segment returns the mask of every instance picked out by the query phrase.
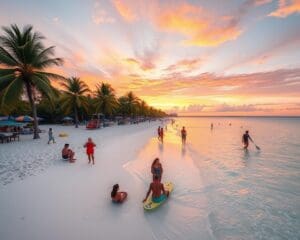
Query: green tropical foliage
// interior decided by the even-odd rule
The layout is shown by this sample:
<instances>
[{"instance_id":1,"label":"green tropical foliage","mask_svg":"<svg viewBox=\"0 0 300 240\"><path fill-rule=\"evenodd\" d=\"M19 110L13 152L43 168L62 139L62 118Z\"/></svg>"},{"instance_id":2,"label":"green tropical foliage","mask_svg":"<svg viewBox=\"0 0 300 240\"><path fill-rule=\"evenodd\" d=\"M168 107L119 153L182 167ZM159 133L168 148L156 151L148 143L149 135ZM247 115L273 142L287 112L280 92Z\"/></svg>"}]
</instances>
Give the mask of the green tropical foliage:
<instances>
[{"instance_id":1,"label":"green tropical foliage","mask_svg":"<svg viewBox=\"0 0 300 240\"><path fill-rule=\"evenodd\" d=\"M0 104L1 108L6 106L15 105L16 100L20 100L22 96L26 96L30 104L34 121L34 139L39 138L36 102L38 95L43 95L49 98L53 98L53 87L51 86L50 79L63 79L63 77L57 74L51 73L44 71L49 67L61 65L63 62L61 58L54 58L54 46L49 47L45 47L42 41L45 38L38 32L34 32L32 26L25 26L21 31L16 24L9 27L3 27L4 34L0 36L0 97L1 101Z\"/></svg>"},{"instance_id":2,"label":"green tropical foliage","mask_svg":"<svg viewBox=\"0 0 300 240\"><path fill-rule=\"evenodd\" d=\"M101 83L99 86L98 84L95 93L95 102L96 112L98 112L102 113L106 116L110 116L111 117L116 111L118 107L118 102L115 95L115 91L111 86L110 84L106 83Z\"/></svg>"},{"instance_id":3,"label":"green tropical foliage","mask_svg":"<svg viewBox=\"0 0 300 240\"><path fill-rule=\"evenodd\" d=\"M39 138L38 123L37 113L48 122L58 122L66 115L72 113L75 118L76 127L78 127L79 117L81 120L88 119L93 113L102 113L107 117L113 117L117 116L130 117L144 116L153 117L162 117L167 115L161 111L148 106L146 102L139 99L133 92L129 92L123 96L117 98L114 90L109 83L101 83L96 85L96 89L92 94L86 84L80 78L72 77L67 79L60 75L46 71L48 68L62 65L63 59L55 57L54 46L45 47L43 43L44 37L38 32L33 31L33 26L25 26L22 30L16 25L12 25L8 27L2 27L3 35L0 35L0 115L32 115L34 119L34 139ZM51 84L51 80L62 80L60 89L54 88Z\"/></svg>"},{"instance_id":4,"label":"green tropical foliage","mask_svg":"<svg viewBox=\"0 0 300 240\"><path fill-rule=\"evenodd\" d=\"M88 100L85 94L86 94L90 91L87 85L79 78L75 77L72 77L61 83L62 89L63 87L63 92L61 98L61 106L64 111L66 114L73 113L75 118L75 125L77 129L78 127L79 120L78 113L80 108L83 108L87 110L88 106Z\"/></svg>"}]
</instances>

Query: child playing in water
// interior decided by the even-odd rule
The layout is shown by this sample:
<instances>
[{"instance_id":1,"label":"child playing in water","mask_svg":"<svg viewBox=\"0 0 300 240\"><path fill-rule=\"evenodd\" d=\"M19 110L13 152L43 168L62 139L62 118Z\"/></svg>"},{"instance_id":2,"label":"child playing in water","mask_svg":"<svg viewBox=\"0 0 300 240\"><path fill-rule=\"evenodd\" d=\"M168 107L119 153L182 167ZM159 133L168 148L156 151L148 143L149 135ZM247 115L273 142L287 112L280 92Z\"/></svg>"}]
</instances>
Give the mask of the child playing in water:
<instances>
[{"instance_id":1,"label":"child playing in water","mask_svg":"<svg viewBox=\"0 0 300 240\"><path fill-rule=\"evenodd\" d=\"M90 137L89 139L88 137L88 141L85 143L84 147L86 148L86 152L88 156L88 161L89 159L88 164L90 164L92 159L93 166L95 164L94 161L94 147L96 147L96 146Z\"/></svg>"}]
</instances>

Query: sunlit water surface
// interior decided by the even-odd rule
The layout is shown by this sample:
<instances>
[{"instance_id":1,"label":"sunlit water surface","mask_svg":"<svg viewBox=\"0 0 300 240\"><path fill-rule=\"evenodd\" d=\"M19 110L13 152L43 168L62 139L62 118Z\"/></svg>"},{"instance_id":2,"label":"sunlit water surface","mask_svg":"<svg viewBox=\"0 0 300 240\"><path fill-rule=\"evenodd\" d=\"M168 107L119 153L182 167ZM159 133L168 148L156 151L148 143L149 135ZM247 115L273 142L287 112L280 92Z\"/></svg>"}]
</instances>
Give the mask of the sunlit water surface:
<instances>
[{"instance_id":1,"label":"sunlit water surface","mask_svg":"<svg viewBox=\"0 0 300 240\"><path fill-rule=\"evenodd\" d=\"M149 168L154 157L160 156L164 169L163 181L173 181L175 188L170 200L157 211L144 215L153 229L153 238L160 239L300 239L300 118L223 118L176 118L175 125L168 124L165 133L165 141L162 145L154 137L139 154L138 158L124 166L136 179L146 189L151 179ZM254 141L261 148L259 152L252 143L247 151L243 150L241 140L242 135L245 130L249 130ZM181 146L180 131L181 126L186 126L188 132L187 143L185 147ZM215 124L213 130L209 129L211 123Z\"/></svg>"}]
</instances>

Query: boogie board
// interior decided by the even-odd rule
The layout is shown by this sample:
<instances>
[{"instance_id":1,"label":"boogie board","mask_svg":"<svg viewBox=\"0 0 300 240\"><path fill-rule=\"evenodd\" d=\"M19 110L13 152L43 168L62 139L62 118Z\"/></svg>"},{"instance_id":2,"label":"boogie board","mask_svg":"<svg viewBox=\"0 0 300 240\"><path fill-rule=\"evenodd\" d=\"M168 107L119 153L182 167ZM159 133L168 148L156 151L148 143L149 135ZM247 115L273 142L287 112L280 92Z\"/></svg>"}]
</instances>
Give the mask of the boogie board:
<instances>
[{"instance_id":1,"label":"boogie board","mask_svg":"<svg viewBox=\"0 0 300 240\"><path fill-rule=\"evenodd\" d=\"M157 203L152 201L152 197L150 195L147 200L144 202L143 206L145 210L153 210L157 208L165 202L168 198L164 198L162 201ZM165 182L167 183L164 183L164 187L167 192L168 190L170 195L173 190L173 187L174 189L173 183L169 182Z\"/></svg>"}]
</instances>

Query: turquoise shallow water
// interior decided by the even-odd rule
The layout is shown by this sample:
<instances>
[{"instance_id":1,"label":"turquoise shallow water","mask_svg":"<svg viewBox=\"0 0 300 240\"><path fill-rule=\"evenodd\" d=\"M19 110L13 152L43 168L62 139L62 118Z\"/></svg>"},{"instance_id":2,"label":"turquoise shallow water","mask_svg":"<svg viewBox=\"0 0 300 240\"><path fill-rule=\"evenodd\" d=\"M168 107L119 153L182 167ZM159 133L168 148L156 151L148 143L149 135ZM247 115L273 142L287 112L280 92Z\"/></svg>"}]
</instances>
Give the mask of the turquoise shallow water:
<instances>
[{"instance_id":1,"label":"turquoise shallow water","mask_svg":"<svg viewBox=\"0 0 300 240\"><path fill-rule=\"evenodd\" d=\"M165 136L165 141L162 146L154 137L140 153L137 159L129 163L126 167L146 187L149 181L149 165L155 156L159 156L165 169L163 181L172 181L176 186L169 202L158 212L145 216L153 230L153 235L158 239L300 239L300 118L248 118L244 117L186 118L177 118L174 125L169 124ZM242 134L248 129L254 141L261 148L259 152L252 143L247 151L243 150L241 140ZM182 126L186 126L188 134L186 147L182 147L180 140L180 130ZM211 123L215 124L213 130L209 129Z\"/></svg>"},{"instance_id":2,"label":"turquoise shallow water","mask_svg":"<svg viewBox=\"0 0 300 240\"><path fill-rule=\"evenodd\" d=\"M199 167L200 172L203 178L209 200L209 205L212 209L209 215L209 219L215 235L219 238L223 236L244 239L300 239L300 119L290 118L218 118L214 119L204 118L189 119L183 118L178 122L189 129L190 149L193 153L193 158ZM249 130L256 144L262 148L258 151L251 145L248 151L241 150L241 136L245 129ZM210 120L214 123L215 129L207 131Z\"/></svg>"}]
</instances>

